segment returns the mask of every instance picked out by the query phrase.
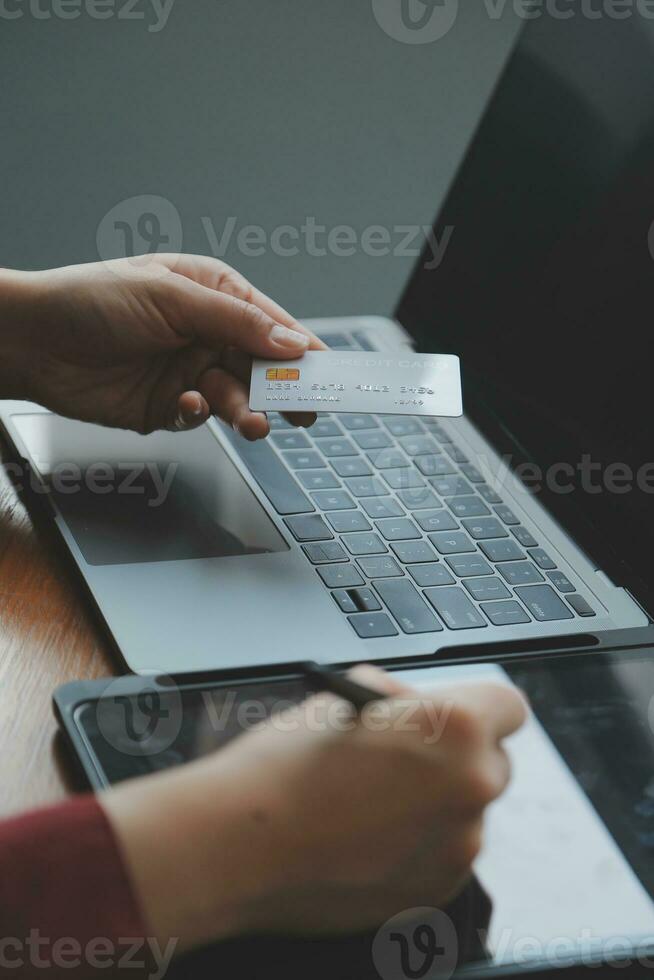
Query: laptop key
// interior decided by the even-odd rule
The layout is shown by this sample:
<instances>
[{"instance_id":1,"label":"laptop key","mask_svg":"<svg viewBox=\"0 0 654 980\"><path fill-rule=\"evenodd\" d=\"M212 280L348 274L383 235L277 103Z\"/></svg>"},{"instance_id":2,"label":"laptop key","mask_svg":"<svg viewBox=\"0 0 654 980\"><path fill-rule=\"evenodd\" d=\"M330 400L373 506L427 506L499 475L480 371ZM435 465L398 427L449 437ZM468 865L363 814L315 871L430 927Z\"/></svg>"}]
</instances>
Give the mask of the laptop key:
<instances>
[{"instance_id":1,"label":"laptop key","mask_svg":"<svg viewBox=\"0 0 654 980\"><path fill-rule=\"evenodd\" d=\"M535 548L529 551L529 554L534 561L539 565L539 567L545 570L553 570L557 567L555 563L543 548Z\"/></svg>"},{"instance_id":2,"label":"laptop key","mask_svg":"<svg viewBox=\"0 0 654 980\"><path fill-rule=\"evenodd\" d=\"M350 431L368 430L378 428L379 424L373 416L362 414L353 414L349 415L344 415L341 419L343 426Z\"/></svg>"},{"instance_id":3,"label":"laptop key","mask_svg":"<svg viewBox=\"0 0 654 980\"><path fill-rule=\"evenodd\" d=\"M393 542L391 545L392 550L400 561L405 564L412 563L424 563L435 562L438 560L436 554L428 543L422 539L418 541L407 541Z\"/></svg>"},{"instance_id":4,"label":"laptop key","mask_svg":"<svg viewBox=\"0 0 654 980\"><path fill-rule=\"evenodd\" d=\"M343 433L338 424L334 420L320 418L314 424L308 431L315 438L325 438L342 437Z\"/></svg>"},{"instance_id":5,"label":"laptop key","mask_svg":"<svg viewBox=\"0 0 654 980\"><path fill-rule=\"evenodd\" d=\"M315 508L267 440L251 443L239 436L232 430L224 426L223 430L231 443L236 449L252 475L274 508L280 515L311 514ZM319 461L317 465L322 468L325 464L314 454Z\"/></svg>"},{"instance_id":6,"label":"laptop key","mask_svg":"<svg viewBox=\"0 0 654 980\"><path fill-rule=\"evenodd\" d=\"M445 624L452 630L461 630L486 627L487 623L463 590L457 587L427 589L425 594Z\"/></svg>"},{"instance_id":7,"label":"laptop key","mask_svg":"<svg viewBox=\"0 0 654 980\"><path fill-rule=\"evenodd\" d=\"M396 437L400 438L405 436L412 435L423 434L424 430L418 421L414 419L405 417L384 417L382 420L387 429Z\"/></svg>"},{"instance_id":8,"label":"laptop key","mask_svg":"<svg viewBox=\"0 0 654 980\"><path fill-rule=\"evenodd\" d=\"M354 534L344 535L341 540L351 554L357 556L362 556L388 553L388 549L376 533L369 532L363 532Z\"/></svg>"},{"instance_id":9,"label":"laptop key","mask_svg":"<svg viewBox=\"0 0 654 980\"><path fill-rule=\"evenodd\" d=\"M405 512L396 500L389 496L378 498L362 498L361 505L369 516L374 519L380 519L398 517L404 516Z\"/></svg>"},{"instance_id":10,"label":"laptop key","mask_svg":"<svg viewBox=\"0 0 654 980\"><path fill-rule=\"evenodd\" d=\"M413 634L442 631L442 626L409 580L405 578L378 582L375 587L381 598L402 629L404 633Z\"/></svg>"},{"instance_id":11,"label":"laptop key","mask_svg":"<svg viewBox=\"0 0 654 980\"><path fill-rule=\"evenodd\" d=\"M398 636L398 631L386 614L381 612L372 614L362 613L349 616L348 618L360 638L366 639Z\"/></svg>"},{"instance_id":12,"label":"laptop key","mask_svg":"<svg viewBox=\"0 0 654 980\"><path fill-rule=\"evenodd\" d=\"M469 459L458 446L457 447L453 442L445 446L445 450L452 459L455 462L459 464L465 464L469 463Z\"/></svg>"},{"instance_id":13,"label":"laptop key","mask_svg":"<svg viewBox=\"0 0 654 980\"><path fill-rule=\"evenodd\" d=\"M440 422L437 419L427 418L422 420L423 422L429 432L442 444L448 444L453 442L451 437L443 428Z\"/></svg>"},{"instance_id":14,"label":"laptop key","mask_svg":"<svg viewBox=\"0 0 654 980\"><path fill-rule=\"evenodd\" d=\"M512 528L512 533L522 546L526 548L538 548L538 543L528 529L521 525Z\"/></svg>"},{"instance_id":15,"label":"laptop key","mask_svg":"<svg viewBox=\"0 0 654 980\"><path fill-rule=\"evenodd\" d=\"M367 578L372 579L393 577L397 577L403 574L402 570L395 560L389 556L359 558L357 563Z\"/></svg>"},{"instance_id":16,"label":"laptop key","mask_svg":"<svg viewBox=\"0 0 654 980\"><path fill-rule=\"evenodd\" d=\"M424 531L439 531L458 530L458 525L450 513L444 510L438 510L415 514L415 519Z\"/></svg>"},{"instance_id":17,"label":"laptop key","mask_svg":"<svg viewBox=\"0 0 654 980\"><path fill-rule=\"evenodd\" d=\"M334 562L347 561L349 558L339 543L335 541L327 541L321 544L317 543L315 544L303 545L303 550L306 555L313 564L320 564Z\"/></svg>"},{"instance_id":18,"label":"laptop key","mask_svg":"<svg viewBox=\"0 0 654 980\"><path fill-rule=\"evenodd\" d=\"M476 540L481 540L508 537L508 531L493 517L467 520L462 521L463 526L470 535Z\"/></svg>"},{"instance_id":19,"label":"laptop key","mask_svg":"<svg viewBox=\"0 0 654 980\"><path fill-rule=\"evenodd\" d=\"M321 333L321 337L326 344L332 349L350 350L355 349L355 344L353 338L346 334L342 333L329 333L325 334Z\"/></svg>"},{"instance_id":20,"label":"laptop key","mask_svg":"<svg viewBox=\"0 0 654 980\"><path fill-rule=\"evenodd\" d=\"M500 579L495 576L491 577L475 578L466 579L463 583L473 598L480 602L507 599L511 597L511 593Z\"/></svg>"},{"instance_id":21,"label":"laptop key","mask_svg":"<svg viewBox=\"0 0 654 980\"><path fill-rule=\"evenodd\" d=\"M303 432L291 430L271 433L270 439L276 447L283 450L289 450L306 449L311 447L309 440Z\"/></svg>"},{"instance_id":22,"label":"laptop key","mask_svg":"<svg viewBox=\"0 0 654 980\"><path fill-rule=\"evenodd\" d=\"M480 548L489 560L497 563L502 562L523 560L527 557L515 541L508 539L504 540L500 539L498 540L484 540L480 542Z\"/></svg>"},{"instance_id":23,"label":"laptop key","mask_svg":"<svg viewBox=\"0 0 654 980\"><path fill-rule=\"evenodd\" d=\"M451 585L455 585L455 579L451 574L443 565L433 562L429 564L417 564L407 566L407 569L412 577L421 588Z\"/></svg>"},{"instance_id":24,"label":"laptop key","mask_svg":"<svg viewBox=\"0 0 654 980\"><path fill-rule=\"evenodd\" d=\"M439 532L428 535L430 540L441 554L445 555L475 552L476 550L475 546L465 533L461 532Z\"/></svg>"},{"instance_id":25,"label":"laptop key","mask_svg":"<svg viewBox=\"0 0 654 980\"><path fill-rule=\"evenodd\" d=\"M501 602L482 603L481 608L493 625L500 626L515 625L530 622L530 618L520 604L514 600Z\"/></svg>"},{"instance_id":26,"label":"laptop key","mask_svg":"<svg viewBox=\"0 0 654 980\"><path fill-rule=\"evenodd\" d=\"M358 446L364 451L392 447L392 441L386 433L380 430L374 431L367 431L359 433L355 433L353 437Z\"/></svg>"},{"instance_id":27,"label":"laptop key","mask_svg":"<svg viewBox=\"0 0 654 980\"><path fill-rule=\"evenodd\" d=\"M511 526L520 524L520 521L509 507L505 505L495 506L495 512L505 524Z\"/></svg>"},{"instance_id":28,"label":"laptop key","mask_svg":"<svg viewBox=\"0 0 654 980\"><path fill-rule=\"evenodd\" d=\"M462 495L469 495L473 494L473 488L467 481L460 477L456 476L447 476L430 481L436 490L442 497L446 497Z\"/></svg>"},{"instance_id":29,"label":"laptop key","mask_svg":"<svg viewBox=\"0 0 654 980\"><path fill-rule=\"evenodd\" d=\"M399 450L394 448L377 450L367 453L370 462L379 470L392 469L407 467L408 463L407 457Z\"/></svg>"},{"instance_id":30,"label":"laptop key","mask_svg":"<svg viewBox=\"0 0 654 980\"><path fill-rule=\"evenodd\" d=\"M285 518L285 523L299 542L307 542L329 540L333 538L333 535L321 516L313 514L305 516L297 516Z\"/></svg>"},{"instance_id":31,"label":"laptop key","mask_svg":"<svg viewBox=\"0 0 654 980\"><path fill-rule=\"evenodd\" d=\"M288 451L283 453L283 457L286 463L293 469L301 470L302 469L309 469L326 468L326 463L319 453L312 450L306 451Z\"/></svg>"},{"instance_id":32,"label":"laptop key","mask_svg":"<svg viewBox=\"0 0 654 980\"><path fill-rule=\"evenodd\" d=\"M489 504L493 505L502 503L502 499L495 490L486 484L482 484L475 487L480 496Z\"/></svg>"},{"instance_id":33,"label":"laptop key","mask_svg":"<svg viewBox=\"0 0 654 980\"><path fill-rule=\"evenodd\" d=\"M573 619L574 617L571 611L549 585L536 586L517 588L516 593L533 617L540 622Z\"/></svg>"},{"instance_id":34,"label":"laptop key","mask_svg":"<svg viewBox=\"0 0 654 980\"><path fill-rule=\"evenodd\" d=\"M405 490L424 486L424 481L420 475L415 469L410 468L408 469L399 469L385 470L383 473L383 478L393 490Z\"/></svg>"},{"instance_id":35,"label":"laptop key","mask_svg":"<svg viewBox=\"0 0 654 980\"><path fill-rule=\"evenodd\" d=\"M459 578L473 577L478 576L492 576L495 572L485 559L478 555L470 556L451 556L446 558L446 562Z\"/></svg>"},{"instance_id":36,"label":"laptop key","mask_svg":"<svg viewBox=\"0 0 654 980\"><path fill-rule=\"evenodd\" d=\"M583 617L592 617L596 616L596 613L584 597L578 594L571 595L567 595L566 599L578 614Z\"/></svg>"},{"instance_id":37,"label":"laptop key","mask_svg":"<svg viewBox=\"0 0 654 980\"><path fill-rule=\"evenodd\" d=\"M431 455L429 456L421 456L414 459L415 464L420 471L425 476L434 478L456 474L456 468L447 457L440 455Z\"/></svg>"},{"instance_id":38,"label":"laptop key","mask_svg":"<svg viewBox=\"0 0 654 980\"><path fill-rule=\"evenodd\" d=\"M357 477L345 480L346 487L355 497L371 497L384 495L388 494L388 491L380 480L376 477Z\"/></svg>"},{"instance_id":39,"label":"laptop key","mask_svg":"<svg viewBox=\"0 0 654 980\"><path fill-rule=\"evenodd\" d=\"M335 457L354 456L358 455L358 450L350 440L346 438L338 438L336 439L317 439L316 444L325 457L330 458Z\"/></svg>"},{"instance_id":40,"label":"laptop key","mask_svg":"<svg viewBox=\"0 0 654 980\"><path fill-rule=\"evenodd\" d=\"M411 519L407 518L376 521L376 526L387 541L418 539L422 538L420 532Z\"/></svg>"},{"instance_id":41,"label":"laptop key","mask_svg":"<svg viewBox=\"0 0 654 980\"><path fill-rule=\"evenodd\" d=\"M442 503L435 493L427 487L421 487L413 490L407 490L398 492L397 496L402 503L407 509L412 511L430 509L434 509L442 507Z\"/></svg>"},{"instance_id":42,"label":"laptop key","mask_svg":"<svg viewBox=\"0 0 654 980\"><path fill-rule=\"evenodd\" d=\"M282 416L277 413L270 413L268 416L268 420L271 432L278 431L286 429L289 430L293 428L292 424L289 422Z\"/></svg>"},{"instance_id":43,"label":"laptop key","mask_svg":"<svg viewBox=\"0 0 654 980\"><path fill-rule=\"evenodd\" d=\"M343 490L337 490L333 491L328 490L316 492L311 495L314 502L322 511L347 510L353 509L356 505L351 496Z\"/></svg>"},{"instance_id":44,"label":"laptop key","mask_svg":"<svg viewBox=\"0 0 654 980\"><path fill-rule=\"evenodd\" d=\"M547 572L547 576L557 589L559 591L563 593L572 593L576 591L575 587L565 575L558 571Z\"/></svg>"},{"instance_id":45,"label":"laptop key","mask_svg":"<svg viewBox=\"0 0 654 980\"><path fill-rule=\"evenodd\" d=\"M377 349L366 330L354 330L352 333L353 338L355 339L361 349L365 351L374 351Z\"/></svg>"},{"instance_id":46,"label":"laptop key","mask_svg":"<svg viewBox=\"0 0 654 980\"><path fill-rule=\"evenodd\" d=\"M526 561L522 562L510 562L499 565L499 572L511 586L520 586L534 584L544 581L543 577L536 567L530 562Z\"/></svg>"},{"instance_id":47,"label":"laptop key","mask_svg":"<svg viewBox=\"0 0 654 980\"><path fill-rule=\"evenodd\" d=\"M298 478L304 487L309 490L323 490L340 488L341 484L328 469L313 471L309 470L303 471L298 471Z\"/></svg>"},{"instance_id":48,"label":"laptop key","mask_svg":"<svg viewBox=\"0 0 654 980\"><path fill-rule=\"evenodd\" d=\"M448 505L454 514L460 519L478 517L490 515L490 511L482 500L478 497L472 496L470 497L464 496L452 498L448 501Z\"/></svg>"},{"instance_id":49,"label":"laptop key","mask_svg":"<svg viewBox=\"0 0 654 980\"><path fill-rule=\"evenodd\" d=\"M372 475L372 470L363 457L351 457L335 458L330 462L333 468L340 477L348 477L367 476Z\"/></svg>"},{"instance_id":50,"label":"laptop key","mask_svg":"<svg viewBox=\"0 0 654 980\"><path fill-rule=\"evenodd\" d=\"M341 589L331 592L332 596L343 613L355 613L359 611L358 607L347 589Z\"/></svg>"},{"instance_id":51,"label":"laptop key","mask_svg":"<svg viewBox=\"0 0 654 980\"><path fill-rule=\"evenodd\" d=\"M331 589L347 588L365 585L364 581L356 567L350 563L345 564L338 564L319 566L316 569L326 586Z\"/></svg>"},{"instance_id":52,"label":"laptop key","mask_svg":"<svg viewBox=\"0 0 654 980\"><path fill-rule=\"evenodd\" d=\"M368 588L350 589L349 591L351 596L354 600L359 610L363 612L374 612L382 609L381 605L371 589Z\"/></svg>"},{"instance_id":53,"label":"laptop key","mask_svg":"<svg viewBox=\"0 0 654 980\"><path fill-rule=\"evenodd\" d=\"M474 484L485 484L485 478L478 469L478 468L471 464L465 464L460 467L464 477Z\"/></svg>"},{"instance_id":54,"label":"laptop key","mask_svg":"<svg viewBox=\"0 0 654 980\"><path fill-rule=\"evenodd\" d=\"M405 453L412 457L422 456L420 455L438 454L439 450L437 443L429 436L425 435L413 435L403 437L398 440Z\"/></svg>"},{"instance_id":55,"label":"laptop key","mask_svg":"<svg viewBox=\"0 0 654 980\"><path fill-rule=\"evenodd\" d=\"M331 512L327 514L327 519L335 531L339 533L345 533L363 531L368 531L372 529L371 525L360 510L353 510L351 511L343 511Z\"/></svg>"}]
</instances>

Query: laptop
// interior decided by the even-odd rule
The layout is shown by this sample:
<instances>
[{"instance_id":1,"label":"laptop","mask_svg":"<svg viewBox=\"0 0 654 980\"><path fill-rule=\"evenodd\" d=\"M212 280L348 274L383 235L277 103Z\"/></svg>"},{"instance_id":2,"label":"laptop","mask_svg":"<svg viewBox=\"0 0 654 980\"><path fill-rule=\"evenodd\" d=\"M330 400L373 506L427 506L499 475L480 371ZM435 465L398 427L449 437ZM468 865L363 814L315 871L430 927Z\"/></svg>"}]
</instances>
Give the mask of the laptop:
<instances>
[{"instance_id":1,"label":"laptop","mask_svg":"<svg viewBox=\"0 0 654 980\"><path fill-rule=\"evenodd\" d=\"M455 647L466 648L642 626L649 622L654 545L649 346L654 288L650 227L654 157L654 104L650 98L653 27L643 18L589 20L580 15L563 21L546 16L525 23L433 228L439 240L450 239L437 268L430 249L417 263L393 318L359 317L306 321L329 345L338 350L451 352L462 356L466 415L458 420L321 414L312 430L300 430L273 415L269 440L248 444L216 419L194 433L141 436L72 422L25 403L3 402L0 420L21 461L16 475L48 509L125 663L133 672L183 673L317 659L343 663L425 655Z\"/></svg>"}]
</instances>

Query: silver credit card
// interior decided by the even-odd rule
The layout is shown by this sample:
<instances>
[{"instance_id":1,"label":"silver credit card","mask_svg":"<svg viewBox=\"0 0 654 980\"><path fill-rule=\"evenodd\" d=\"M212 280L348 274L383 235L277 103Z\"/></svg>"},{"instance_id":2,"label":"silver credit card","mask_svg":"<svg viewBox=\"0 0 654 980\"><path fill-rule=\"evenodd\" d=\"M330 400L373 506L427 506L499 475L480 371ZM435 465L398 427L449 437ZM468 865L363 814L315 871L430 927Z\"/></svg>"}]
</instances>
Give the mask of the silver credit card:
<instances>
[{"instance_id":1,"label":"silver credit card","mask_svg":"<svg viewBox=\"0 0 654 980\"><path fill-rule=\"evenodd\" d=\"M255 360L253 364L250 393L250 408L255 411L303 412L312 411L457 417L463 414L460 360L454 355L404 353L397 355L369 352L314 351L306 353L300 360L284 361Z\"/></svg>"}]
</instances>

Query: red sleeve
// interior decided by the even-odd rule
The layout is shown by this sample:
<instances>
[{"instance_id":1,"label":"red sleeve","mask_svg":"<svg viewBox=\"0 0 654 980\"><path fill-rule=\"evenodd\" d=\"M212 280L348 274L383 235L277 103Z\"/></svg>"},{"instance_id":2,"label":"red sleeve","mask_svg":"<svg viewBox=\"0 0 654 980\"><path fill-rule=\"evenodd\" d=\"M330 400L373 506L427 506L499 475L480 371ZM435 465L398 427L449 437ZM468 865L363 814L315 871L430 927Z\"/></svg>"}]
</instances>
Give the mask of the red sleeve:
<instances>
[{"instance_id":1,"label":"red sleeve","mask_svg":"<svg viewBox=\"0 0 654 980\"><path fill-rule=\"evenodd\" d=\"M131 977L137 978L141 972L135 968L137 961L144 964L151 951L146 940L147 930L110 825L102 808L93 796L83 796L59 806L33 812L0 823L0 974L28 978L52 977L75 977L125 975L120 966L132 961Z\"/></svg>"}]
</instances>

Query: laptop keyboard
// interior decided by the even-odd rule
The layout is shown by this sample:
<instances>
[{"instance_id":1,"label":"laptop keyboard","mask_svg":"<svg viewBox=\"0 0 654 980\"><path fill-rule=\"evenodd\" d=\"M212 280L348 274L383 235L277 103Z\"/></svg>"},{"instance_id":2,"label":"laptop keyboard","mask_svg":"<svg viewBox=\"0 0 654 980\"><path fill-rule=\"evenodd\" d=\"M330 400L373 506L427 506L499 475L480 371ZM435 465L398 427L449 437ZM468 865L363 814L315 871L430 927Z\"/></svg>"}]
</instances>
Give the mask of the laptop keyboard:
<instances>
[{"instance_id":1,"label":"laptop keyboard","mask_svg":"<svg viewBox=\"0 0 654 980\"><path fill-rule=\"evenodd\" d=\"M561 621L597 615L528 529L524 527L437 419L320 414L311 430L295 429L278 414L272 414L270 440L252 444L237 443L239 452L334 601L361 639ZM337 343L326 337L332 347L346 348L347 339Z\"/></svg>"}]
</instances>

